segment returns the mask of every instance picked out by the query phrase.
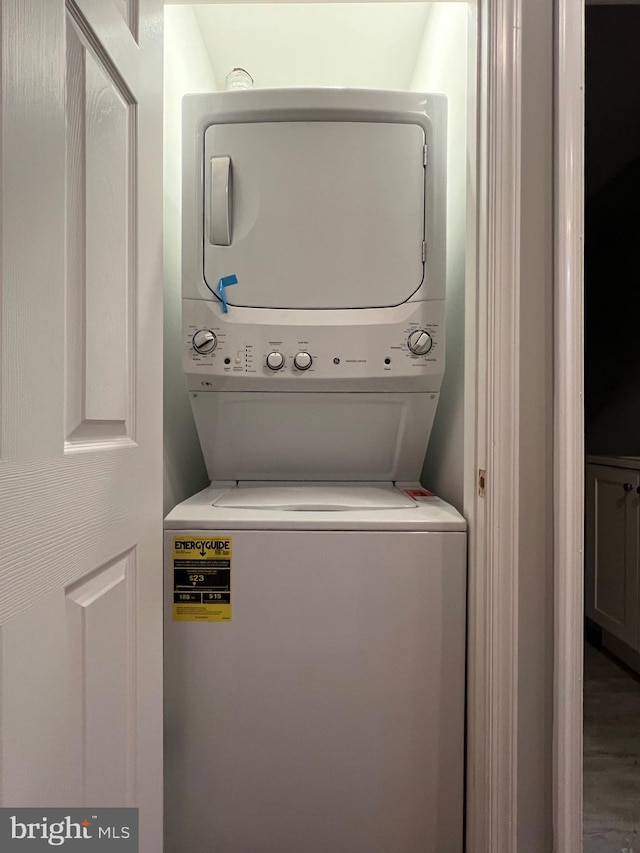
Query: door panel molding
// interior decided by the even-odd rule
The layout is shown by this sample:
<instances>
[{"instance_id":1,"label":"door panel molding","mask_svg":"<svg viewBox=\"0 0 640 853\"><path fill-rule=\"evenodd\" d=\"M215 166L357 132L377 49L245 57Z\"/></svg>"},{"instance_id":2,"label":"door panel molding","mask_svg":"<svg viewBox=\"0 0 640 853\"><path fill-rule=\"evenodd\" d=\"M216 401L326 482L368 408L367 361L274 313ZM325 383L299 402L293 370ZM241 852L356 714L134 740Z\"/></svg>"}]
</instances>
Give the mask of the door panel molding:
<instances>
[{"instance_id":1,"label":"door panel molding","mask_svg":"<svg viewBox=\"0 0 640 853\"><path fill-rule=\"evenodd\" d=\"M112 76L121 78L130 92L131 101L137 100L134 93L138 92L142 77L146 76L139 66L140 48L127 23L113 0L66 0L66 8L104 66L112 69ZM144 0L146 7L150 6L148 0Z\"/></svg>"},{"instance_id":2,"label":"door panel molding","mask_svg":"<svg viewBox=\"0 0 640 853\"><path fill-rule=\"evenodd\" d=\"M135 411L136 377L134 366L136 271L133 261L137 235L135 165L137 154L136 105L116 70L97 57L71 14L67 28L67 254L65 429L67 451L84 444L122 445L123 438L135 441Z\"/></svg>"},{"instance_id":3,"label":"door panel molding","mask_svg":"<svg viewBox=\"0 0 640 853\"><path fill-rule=\"evenodd\" d=\"M87 805L98 803L105 806L135 806L136 774L135 752L136 686L136 632L135 627L136 589L136 552L133 548L68 587L66 591L69 640L72 657L71 678L81 710L83 796Z\"/></svg>"}]
</instances>

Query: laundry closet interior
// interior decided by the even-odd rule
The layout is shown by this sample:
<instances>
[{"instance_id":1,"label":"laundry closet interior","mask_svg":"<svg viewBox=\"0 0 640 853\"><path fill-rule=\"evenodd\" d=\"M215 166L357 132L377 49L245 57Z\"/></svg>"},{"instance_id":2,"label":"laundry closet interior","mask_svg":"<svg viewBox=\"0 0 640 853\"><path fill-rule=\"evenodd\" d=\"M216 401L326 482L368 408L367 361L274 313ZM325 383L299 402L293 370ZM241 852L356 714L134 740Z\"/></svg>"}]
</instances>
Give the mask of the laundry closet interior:
<instances>
[{"instance_id":1,"label":"laundry closet interior","mask_svg":"<svg viewBox=\"0 0 640 853\"><path fill-rule=\"evenodd\" d=\"M474 215L474 149L468 127L475 126L475 8L465 3L210 4L165 6L164 182L165 358L165 838L167 852L216 850L226 853L251 849L385 851L462 851L464 818L464 712L466 577L465 495L475 473L464 469L465 451L476 425L465 423L465 345L469 326L465 248Z\"/></svg>"},{"instance_id":2,"label":"laundry closet interior","mask_svg":"<svg viewBox=\"0 0 640 853\"><path fill-rule=\"evenodd\" d=\"M253 76L255 88L288 87L339 87L437 92L448 96L447 135L446 368L421 482L462 512L464 487L465 299L465 247L469 216L475 215L470 180L475 175L474 155L469 149L469 115L475 100L475 45L469 36L475 33L475 5L462 2L419 3L384 2L376 3L290 3L165 5L164 140L164 225L165 301L164 324L165 512L209 483L189 404L182 367L181 294L181 100L186 93L224 91L227 86L226 75L235 67L243 67Z\"/></svg>"}]
</instances>

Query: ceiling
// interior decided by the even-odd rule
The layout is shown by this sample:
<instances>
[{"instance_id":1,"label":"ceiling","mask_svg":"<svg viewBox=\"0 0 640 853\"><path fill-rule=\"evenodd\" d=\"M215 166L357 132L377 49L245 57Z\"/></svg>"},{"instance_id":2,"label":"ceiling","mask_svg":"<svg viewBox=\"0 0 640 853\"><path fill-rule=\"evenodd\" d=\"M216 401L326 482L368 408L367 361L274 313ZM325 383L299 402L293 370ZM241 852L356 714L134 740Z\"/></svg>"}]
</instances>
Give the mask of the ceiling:
<instances>
[{"instance_id":1,"label":"ceiling","mask_svg":"<svg viewBox=\"0 0 640 853\"><path fill-rule=\"evenodd\" d=\"M226 74L237 65L249 71L258 87L315 86L335 86L409 89L431 4L418 2L332 3L221 3L192 6L219 88L225 88Z\"/></svg>"}]
</instances>

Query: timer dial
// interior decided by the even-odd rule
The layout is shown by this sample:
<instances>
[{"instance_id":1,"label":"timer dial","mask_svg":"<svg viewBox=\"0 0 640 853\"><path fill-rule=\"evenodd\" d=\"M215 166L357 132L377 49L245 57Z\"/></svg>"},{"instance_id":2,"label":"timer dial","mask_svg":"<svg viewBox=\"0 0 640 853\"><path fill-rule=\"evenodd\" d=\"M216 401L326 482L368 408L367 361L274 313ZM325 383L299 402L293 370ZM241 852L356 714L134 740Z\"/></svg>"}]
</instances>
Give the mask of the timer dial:
<instances>
[{"instance_id":1,"label":"timer dial","mask_svg":"<svg viewBox=\"0 0 640 853\"><path fill-rule=\"evenodd\" d=\"M309 353L305 351L297 353L294 358L294 364L297 369L303 371L308 369L312 364L313 359Z\"/></svg>"},{"instance_id":2,"label":"timer dial","mask_svg":"<svg viewBox=\"0 0 640 853\"><path fill-rule=\"evenodd\" d=\"M266 364L268 368L274 371L278 371L283 367L285 363L285 359L281 352L275 351L271 351L267 356L266 360Z\"/></svg>"},{"instance_id":3,"label":"timer dial","mask_svg":"<svg viewBox=\"0 0 640 853\"><path fill-rule=\"evenodd\" d=\"M425 355L430 351L433 345L433 341L431 336L427 331L420 329L411 332L408 338L408 345L411 352L417 355Z\"/></svg>"},{"instance_id":4,"label":"timer dial","mask_svg":"<svg viewBox=\"0 0 640 853\"><path fill-rule=\"evenodd\" d=\"M192 343L193 347L198 353L205 354L213 352L217 345L217 338L214 332L208 329L200 329L193 334Z\"/></svg>"}]
</instances>

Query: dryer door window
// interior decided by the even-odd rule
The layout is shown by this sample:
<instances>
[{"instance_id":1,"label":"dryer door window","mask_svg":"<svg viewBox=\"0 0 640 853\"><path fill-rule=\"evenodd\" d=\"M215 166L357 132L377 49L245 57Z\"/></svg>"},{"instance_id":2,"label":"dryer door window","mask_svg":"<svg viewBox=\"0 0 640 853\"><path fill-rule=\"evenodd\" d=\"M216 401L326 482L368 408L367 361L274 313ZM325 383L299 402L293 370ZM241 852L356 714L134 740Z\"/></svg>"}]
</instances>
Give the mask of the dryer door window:
<instances>
[{"instance_id":1,"label":"dryer door window","mask_svg":"<svg viewBox=\"0 0 640 853\"><path fill-rule=\"evenodd\" d=\"M212 292L222 277L235 274L239 282L225 291L228 305L271 308L326 309L381 307L402 304L421 287L424 275L423 251L425 211L424 131L415 124L360 122L311 122L303 121L212 125L206 129L204 160L204 277Z\"/></svg>"}]
</instances>

